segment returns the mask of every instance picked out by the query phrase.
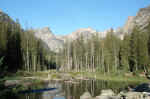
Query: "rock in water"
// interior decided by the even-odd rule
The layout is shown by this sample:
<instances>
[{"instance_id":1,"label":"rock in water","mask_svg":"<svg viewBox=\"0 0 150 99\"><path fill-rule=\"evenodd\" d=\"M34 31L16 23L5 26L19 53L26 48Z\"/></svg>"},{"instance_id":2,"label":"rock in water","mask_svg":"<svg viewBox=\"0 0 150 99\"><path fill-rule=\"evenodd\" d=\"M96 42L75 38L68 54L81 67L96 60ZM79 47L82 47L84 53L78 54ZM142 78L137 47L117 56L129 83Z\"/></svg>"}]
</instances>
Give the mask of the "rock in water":
<instances>
[{"instance_id":1,"label":"rock in water","mask_svg":"<svg viewBox=\"0 0 150 99\"><path fill-rule=\"evenodd\" d=\"M6 80L4 84L6 87L19 85L21 82L21 80Z\"/></svg>"},{"instance_id":2,"label":"rock in water","mask_svg":"<svg viewBox=\"0 0 150 99\"><path fill-rule=\"evenodd\" d=\"M115 93L110 89L106 89L108 90L102 90L100 96L96 96L96 98L94 99L122 99L118 96L115 96Z\"/></svg>"},{"instance_id":3,"label":"rock in water","mask_svg":"<svg viewBox=\"0 0 150 99\"><path fill-rule=\"evenodd\" d=\"M122 92L118 95L123 98L120 99L150 99L149 93L145 92L128 92L126 93Z\"/></svg>"},{"instance_id":4,"label":"rock in water","mask_svg":"<svg viewBox=\"0 0 150 99\"><path fill-rule=\"evenodd\" d=\"M90 93L89 92L85 92L81 97L80 95L80 99L92 99L92 97Z\"/></svg>"},{"instance_id":5,"label":"rock in water","mask_svg":"<svg viewBox=\"0 0 150 99\"><path fill-rule=\"evenodd\" d=\"M144 83L137 86L137 87L133 89L133 91L140 92L150 92L150 84L148 83Z\"/></svg>"},{"instance_id":6,"label":"rock in water","mask_svg":"<svg viewBox=\"0 0 150 99\"><path fill-rule=\"evenodd\" d=\"M94 99L121 99L121 97L117 96L109 96L104 95L100 96L96 96L96 98Z\"/></svg>"},{"instance_id":7,"label":"rock in water","mask_svg":"<svg viewBox=\"0 0 150 99\"><path fill-rule=\"evenodd\" d=\"M108 90L103 90L101 91L101 95L106 96L114 96L116 94L110 89L106 89Z\"/></svg>"},{"instance_id":8,"label":"rock in water","mask_svg":"<svg viewBox=\"0 0 150 99\"><path fill-rule=\"evenodd\" d=\"M127 97L124 99L143 99L143 94L138 92L130 92L126 93L125 97Z\"/></svg>"}]
</instances>

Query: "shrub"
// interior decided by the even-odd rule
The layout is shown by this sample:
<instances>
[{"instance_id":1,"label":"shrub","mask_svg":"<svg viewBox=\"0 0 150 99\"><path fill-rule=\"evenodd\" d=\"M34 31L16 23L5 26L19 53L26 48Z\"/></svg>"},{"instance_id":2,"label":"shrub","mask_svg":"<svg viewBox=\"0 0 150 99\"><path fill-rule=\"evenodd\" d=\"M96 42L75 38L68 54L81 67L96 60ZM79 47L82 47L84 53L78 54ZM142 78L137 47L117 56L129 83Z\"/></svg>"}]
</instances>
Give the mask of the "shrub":
<instances>
[{"instance_id":1,"label":"shrub","mask_svg":"<svg viewBox=\"0 0 150 99\"><path fill-rule=\"evenodd\" d=\"M60 79L62 77L60 75L55 73L56 74L53 74L51 75L52 79Z\"/></svg>"},{"instance_id":2,"label":"shrub","mask_svg":"<svg viewBox=\"0 0 150 99\"><path fill-rule=\"evenodd\" d=\"M5 57L1 57L0 60L0 66L2 66L4 58Z\"/></svg>"}]
</instances>

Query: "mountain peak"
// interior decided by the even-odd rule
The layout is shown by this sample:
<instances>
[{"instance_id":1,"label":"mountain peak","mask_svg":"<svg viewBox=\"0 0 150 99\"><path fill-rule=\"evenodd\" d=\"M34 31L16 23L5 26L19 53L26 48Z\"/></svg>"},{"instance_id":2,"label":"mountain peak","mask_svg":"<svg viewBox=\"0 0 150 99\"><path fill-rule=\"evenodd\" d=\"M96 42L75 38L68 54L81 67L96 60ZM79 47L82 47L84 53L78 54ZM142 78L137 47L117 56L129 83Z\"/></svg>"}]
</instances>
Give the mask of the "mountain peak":
<instances>
[{"instance_id":1,"label":"mountain peak","mask_svg":"<svg viewBox=\"0 0 150 99\"><path fill-rule=\"evenodd\" d=\"M46 27L41 28L44 29L50 30L50 28L46 26Z\"/></svg>"},{"instance_id":2,"label":"mountain peak","mask_svg":"<svg viewBox=\"0 0 150 99\"><path fill-rule=\"evenodd\" d=\"M41 33L47 34L48 33L52 34L52 32L50 28L49 27L45 27L39 30L43 32Z\"/></svg>"},{"instance_id":3,"label":"mountain peak","mask_svg":"<svg viewBox=\"0 0 150 99\"><path fill-rule=\"evenodd\" d=\"M45 27L35 30L36 35L39 37L43 37L48 38L46 37L55 38L55 35L54 35L49 27Z\"/></svg>"},{"instance_id":4,"label":"mountain peak","mask_svg":"<svg viewBox=\"0 0 150 99\"><path fill-rule=\"evenodd\" d=\"M150 5L144 8L142 8L138 11L146 11L150 12Z\"/></svg>"},{"instance_id":5,"label":"mountain peak","mask_svg":"<svg viewBox=\"0 0 150 99\"><path fill-rule=\"evenodd\" d=\"M96 32L96 30L95 30L90 27L86 28L81 28L75 31L70 34L69 34L66 36L68 40L69 39L74 40L81 36L83 36L85 38L89 38L91 35L92 34Z\"/></svg>"},{"instance_id":6,"label":"mountain peak","mask_svg":"<svg viewBox=\"0 0 150 99\"><path fill-rule=\"evenodd\" d=\"M81 28L71 33L74 34L79 34L85 32L91 32L89 33L97 32L95 30L90 27L86 28Z\"/></svg>"}]
</instances>

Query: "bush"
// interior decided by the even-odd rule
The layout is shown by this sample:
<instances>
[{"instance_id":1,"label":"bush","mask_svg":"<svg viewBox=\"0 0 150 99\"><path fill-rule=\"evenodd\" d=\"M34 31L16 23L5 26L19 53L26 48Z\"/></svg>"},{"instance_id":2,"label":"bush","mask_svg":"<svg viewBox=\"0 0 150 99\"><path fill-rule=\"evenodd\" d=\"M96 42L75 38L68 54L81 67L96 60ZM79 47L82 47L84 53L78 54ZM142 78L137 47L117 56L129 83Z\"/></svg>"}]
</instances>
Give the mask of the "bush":
<instances>
[{"instance_id":1,"label":"bush","mask_svg":"<svg viewBox=\"0 0 150 99\"><path fill-rule=\"evenodd\" d=\"M60 79L62 77L60 75L55 73L56 74L53 74L51 75L52 79Z\"/></svg>"},{"instance_id":2,"label":"bush","mask_svg":"<svg viewBox=\"0 0 150 99\"><path fill-rule=\"evenodd\" d=\"M3 65L4 57L1 57L0 60L0 77L3 77L7 72L7 70L8 66L1 66Z\"/></svg>"},{"instance_id":3,"label":"bush","mask_svg":"<svg viewBox=\"0 0 150 99\"><path fill-rule=\"evenodd\" d=\"M134 71L133 74L133 76L138 76L138 72Z\"/></svg>"},{"instance_id":4,"label":"bush","mask_svg":"<svg viewBox=\"0 0 150 99\"><path fill-rule=\"evenodd\" d=\"M32 76L32 73L26 71L22 71L21 70L17 71L18 72L14 75L17 76L22 76L27 77L25 76L29 77L27 76Z\"/></svg>"},{"instance_id":5,"label":"bush","mask_svg":"<svg viewBox=\"0 0 150 99\"><path fill-rule=\"evenodd\" d=\"M0 60L0 66L2 66L4 58L5 57L1 57Z\"/></svg>"}]
</instances>

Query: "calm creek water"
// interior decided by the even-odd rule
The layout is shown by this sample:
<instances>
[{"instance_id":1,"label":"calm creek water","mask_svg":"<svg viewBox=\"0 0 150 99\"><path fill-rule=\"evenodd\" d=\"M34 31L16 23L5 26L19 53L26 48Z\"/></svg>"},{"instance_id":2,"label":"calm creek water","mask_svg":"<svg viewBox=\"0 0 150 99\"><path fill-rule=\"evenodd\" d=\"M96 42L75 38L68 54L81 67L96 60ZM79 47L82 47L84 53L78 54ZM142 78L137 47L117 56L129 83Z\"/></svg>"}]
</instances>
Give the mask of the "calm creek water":
<instances>
[{"instance_id":1,"label":"calm creek water","mask_svg":"<svg viewBox=\"0 0 150 99\"><path fill-rule=\"evenodd\" d=\"M135 86L139 83L135 83L119 82L104 81L98 80L79 80L72 83L73 82L68 82L52 81L50 82L42 85L43 88L57 88L57 89L49 91L47 91L36 93L29 93L19 94L21 93L13 94L8 92L2 97L0 97L0 99L80 99L80 96L85 92L90 92L92 96L96 96L99 95L102 89L112 89L115 93L119 93L121 90L125 90L129 85Z\"/></svg>"}]
</instances>

